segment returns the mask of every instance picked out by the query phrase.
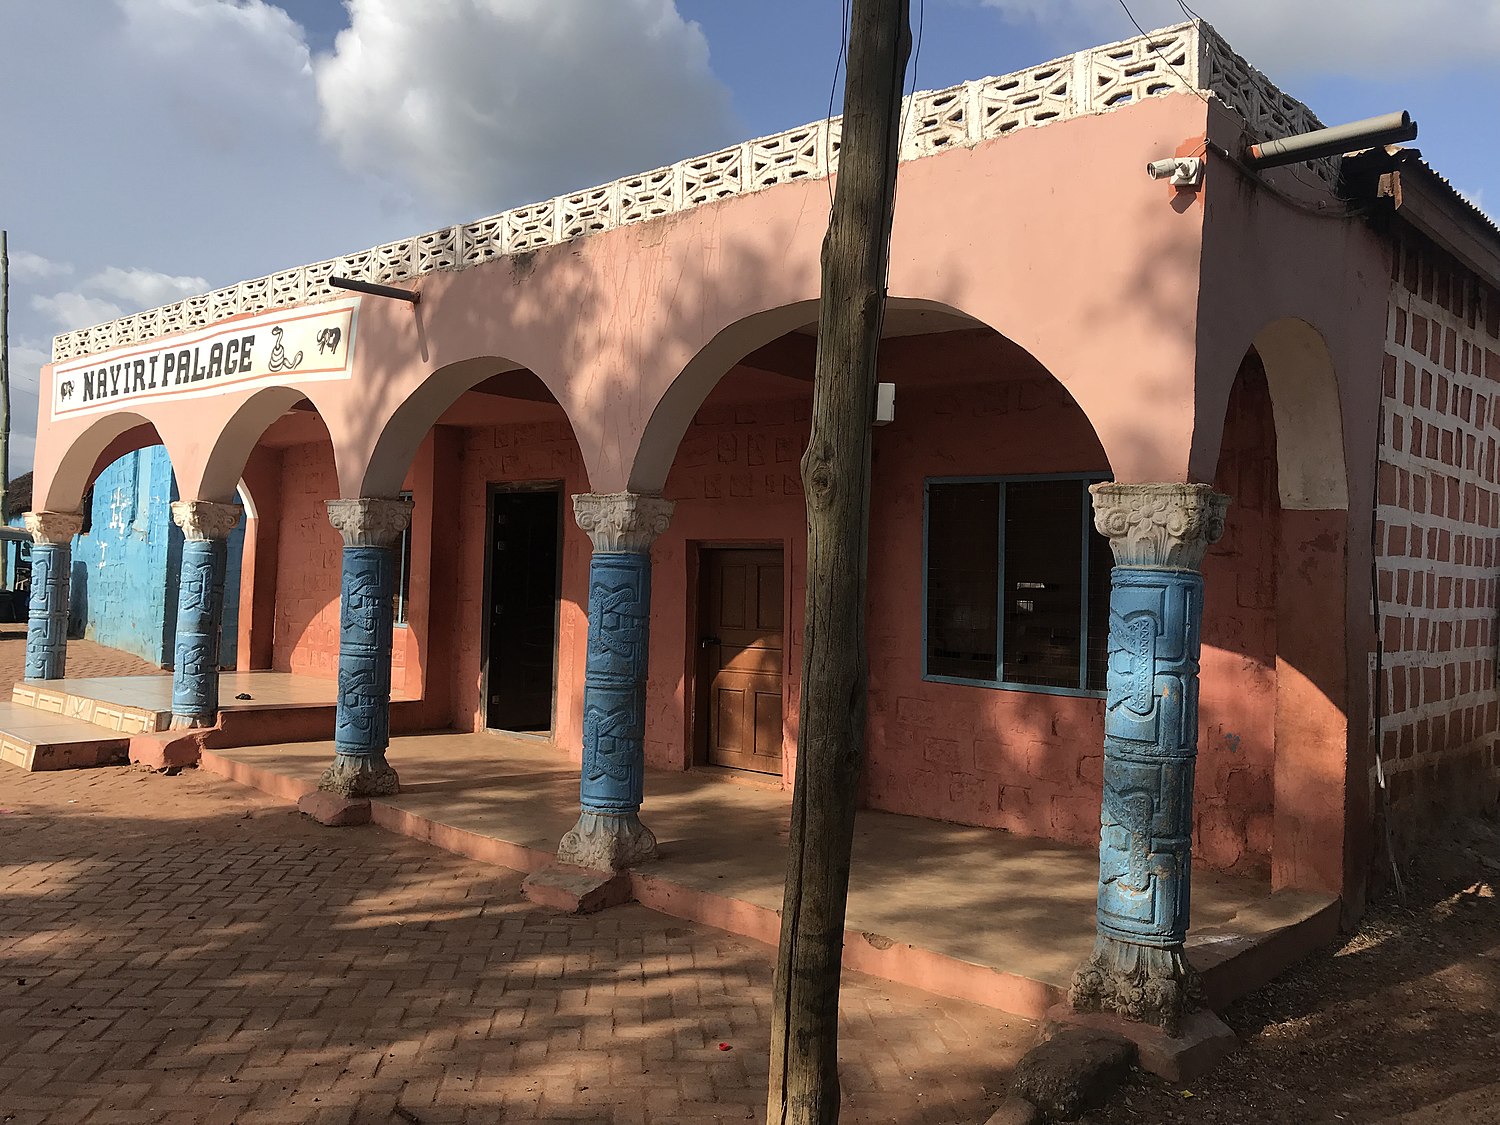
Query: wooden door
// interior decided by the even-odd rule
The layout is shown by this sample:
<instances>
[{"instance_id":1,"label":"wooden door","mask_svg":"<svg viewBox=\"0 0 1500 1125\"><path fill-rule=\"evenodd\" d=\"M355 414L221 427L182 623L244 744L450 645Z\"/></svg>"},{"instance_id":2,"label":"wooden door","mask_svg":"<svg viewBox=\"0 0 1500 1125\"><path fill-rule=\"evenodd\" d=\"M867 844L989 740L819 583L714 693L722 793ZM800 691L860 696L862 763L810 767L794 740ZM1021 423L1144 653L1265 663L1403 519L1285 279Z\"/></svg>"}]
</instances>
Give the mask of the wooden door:
<instances>
[{"instance_id":1,"label":"wooden door","mask_svg":"<svg viewBox=\"0 0 1500 1125\"><path fill-rule=\"evenodd\" d=\"M700 559L699 666L700 701L698 741L702 760L710 764L780 775L782 771L784 566L781 549L705 549Z\"/></svg>"}]
</instances>

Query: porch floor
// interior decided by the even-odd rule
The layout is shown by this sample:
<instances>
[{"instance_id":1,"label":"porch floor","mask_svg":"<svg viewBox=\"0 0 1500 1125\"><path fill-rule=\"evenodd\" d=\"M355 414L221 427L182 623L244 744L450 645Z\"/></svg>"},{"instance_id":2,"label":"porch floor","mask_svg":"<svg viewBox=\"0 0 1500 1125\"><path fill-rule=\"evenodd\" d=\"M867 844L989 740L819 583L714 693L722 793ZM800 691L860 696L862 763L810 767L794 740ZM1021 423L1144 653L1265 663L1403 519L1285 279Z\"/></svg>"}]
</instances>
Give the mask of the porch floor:
<instances>
[{"instance_id":1,"label":"porch floor","mask_svg":"<svg viewBox=\"0 0 1500 1125\"><path fill-rule=\"evenodd\" d=\"M1093 946L1097 856L1093 849L1024 838L1006 832L863 810L857 816L845 940L846 967L1034 1017L1062 998L1073 970ZM511 736L448 732L392 738L388 758L401 774L402 794L371 804L375 823L461 853L521 870L537 870L552 861L557 843L577 817L578 765L546 742ZM648 770L642 819L658 837L661 859L631 874L634 896L647 906L774 944L778 932L791 794L776 788L733 783L709 771L672 772ZM1204 974L1210 1000L1218 1005L1249 991L1335 934L1338 917L1336 897L1293 891L1272 893L1266 883L1195 871L1189 958ZM312 790L334 753L330 742L269 745L205 751L202 766L291 801Z\"/></svg>"},{"instance_id":2,"label":"porch floor","mask_svg":"<svg viewBox=\"0 0 1500 1125\"><path fill-rule=\"evenodd\" d=\"M286 672L259 670L255 671L225 671L220 673L220 709L239 710L335 705L337 681ZM21 680L16 688L46 689L66 695L90 699L103 703L145 711L170 712L172 703L172 676L169 670L156 674L67 678L45 681ZM404 701L418 697L398 690L392 690L392 701ZM235 698L242 694L251 696L247 701Z\"/></svg>"}]
</instances>

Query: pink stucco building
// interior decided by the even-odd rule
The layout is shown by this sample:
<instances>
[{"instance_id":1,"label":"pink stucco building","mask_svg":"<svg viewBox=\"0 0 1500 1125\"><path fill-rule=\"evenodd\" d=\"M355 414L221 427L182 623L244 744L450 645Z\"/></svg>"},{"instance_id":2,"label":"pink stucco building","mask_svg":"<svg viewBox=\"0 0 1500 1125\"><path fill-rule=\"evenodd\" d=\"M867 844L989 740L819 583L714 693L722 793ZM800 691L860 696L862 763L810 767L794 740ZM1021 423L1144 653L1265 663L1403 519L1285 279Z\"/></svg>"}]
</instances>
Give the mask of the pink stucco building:
<instances>
[{"instance_id":1,"label":"pink stucco building","mask_svg":"<svg viewBox=\"0 0 1500 1125\"><path fill-rule=\"evenodd\" d=\"M1088 484L1208 485L1231 498L1221 539L1206 545L1191 848L1195 866L1336 896L1356 915L1379 868L1383 816L1403 849L1442 816L1495 803L1500 774L1495 612L1500 416L1500 232L1409 150L1382 150L1254 174L1236 160L1249 142L1317 127L1312 114L1240 59L1205 25L1191 23L1005 76L916 96L903 139L880 378L896 385L894 421L875 430L869 561L870 734L862 800L867 807L1088 846L1099 842L1110 642L1110 541L1093 526ZM241 666L333 680L339 671L341 551L373 546L393 556L396 619L390 665L395 728L523 731L575 761L583 752L590 624L591 550L647 553L649 662L640 644L647 767L743 771L792 785L807 551L799 461L809 426L822 237L839 126L826 121L492 217L255 280L61 337L42 381L34 503L39 536L77 510L93 475L125 450L164 443L200 541L213 542L215 507L243 498L249 509L239 621ZM1174 155L1204 159L1202 182L1182 187L1146 176L1146 163ZM419 303L334 289L335 275L408 289ZM636 497L648 512L574 519L574 495L622 507ZM377 678L352 693L386 713Z\"/></svg>"}]
</instances>

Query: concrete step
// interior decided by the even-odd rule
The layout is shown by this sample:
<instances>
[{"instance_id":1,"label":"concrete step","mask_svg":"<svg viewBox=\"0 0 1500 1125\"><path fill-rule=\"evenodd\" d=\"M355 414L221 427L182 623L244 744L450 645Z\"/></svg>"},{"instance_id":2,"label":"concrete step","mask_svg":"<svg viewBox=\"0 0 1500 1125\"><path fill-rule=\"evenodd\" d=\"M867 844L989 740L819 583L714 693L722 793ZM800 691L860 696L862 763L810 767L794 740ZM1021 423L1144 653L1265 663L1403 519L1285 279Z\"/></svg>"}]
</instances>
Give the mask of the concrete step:
<instances>
[{"instance_id":1,"label":"concrete step","mask_svg":"<svg viewBox=\"0 0 1500 1125\"><path fill-rule=\"evenodd\" d=\"M46 771L126 763L128 759L130 735L94 723L60 714L46 712L24 704L0 702L0 761L29 771Z\"/></svg>"},{"instance_id":2,"label":"concrete step","mask_svg":"<svg viewBox=\"0 0 1500 1125\"><path fill-rule=\"evenodd\" d=\"M13 688L11 704L60 717L78 720L127 736L168 730L171 722L171 709L160 710L154 698L162 692L150 683L159 677L127 677L115 685L103 680L17 681ZM124 698L94 698L100 690ZM166 678L166 694L170 698L170 679ZM148 681L144 686L135 684L136 680Z\"/></svg>"}]
</instances>

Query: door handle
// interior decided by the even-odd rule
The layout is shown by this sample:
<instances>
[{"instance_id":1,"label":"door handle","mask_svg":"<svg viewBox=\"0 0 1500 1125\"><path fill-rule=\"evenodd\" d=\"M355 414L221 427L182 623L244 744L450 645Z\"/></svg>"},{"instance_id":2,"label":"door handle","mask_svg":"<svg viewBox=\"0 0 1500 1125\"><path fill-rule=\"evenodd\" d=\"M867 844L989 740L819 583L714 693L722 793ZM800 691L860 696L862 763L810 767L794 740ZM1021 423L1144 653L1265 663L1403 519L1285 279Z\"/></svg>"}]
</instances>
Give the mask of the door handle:
<instances>
[{"instance_id":1,"label":"door handle","mask_svg":"<svg viewBox=\"0 0 1500 1125\"><path fill-rule=\"evenodd\" d=\"M700 640L700 646L719 645L721 644L720 639L716 637L707 637Z\"/></svg>"}]
</instances>

